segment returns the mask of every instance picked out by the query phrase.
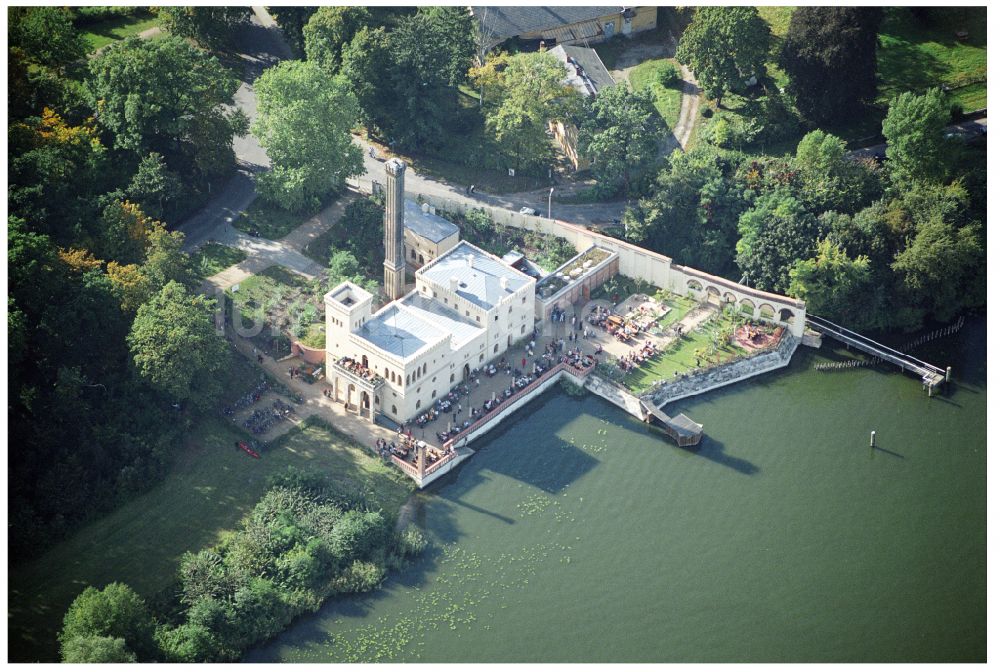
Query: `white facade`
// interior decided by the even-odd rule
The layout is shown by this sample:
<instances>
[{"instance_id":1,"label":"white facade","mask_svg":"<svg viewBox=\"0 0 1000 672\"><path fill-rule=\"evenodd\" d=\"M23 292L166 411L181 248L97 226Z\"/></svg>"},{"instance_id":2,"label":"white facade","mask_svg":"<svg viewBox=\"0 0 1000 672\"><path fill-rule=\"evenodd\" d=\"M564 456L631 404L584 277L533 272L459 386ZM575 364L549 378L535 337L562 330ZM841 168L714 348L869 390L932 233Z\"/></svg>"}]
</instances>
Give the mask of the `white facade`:
<instances>
[{"instance_id":1,"label":"white facade","mask_svg":"<svg viewBox=\"0 0 1000 672\"><path fill-rule=\"evenodd\" d=\"M402 424L427 409L469 375L471 370L503 355L511 344L531 334L533 323L535 281L494 256L464 241L416 272L416 290L372 313L372 295L350 282L342 283L326 294L327 377L340 392L339 376L349 381L344 401L358 406L359 412L379 412ZM337 363L347 356L366 370L373 382L358 380ZM352 384L356 393L352 399Z\"/></svg>"}]
</instances>

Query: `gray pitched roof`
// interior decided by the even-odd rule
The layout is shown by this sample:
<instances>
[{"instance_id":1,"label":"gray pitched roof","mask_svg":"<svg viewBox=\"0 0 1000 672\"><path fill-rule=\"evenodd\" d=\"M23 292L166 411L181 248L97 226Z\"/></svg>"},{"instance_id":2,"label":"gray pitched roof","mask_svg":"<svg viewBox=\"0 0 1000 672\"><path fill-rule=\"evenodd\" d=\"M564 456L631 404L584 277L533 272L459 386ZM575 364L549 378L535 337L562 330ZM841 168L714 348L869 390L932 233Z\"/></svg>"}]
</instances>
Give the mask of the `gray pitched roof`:
<instances>
[{"instance_id":1,"label":"gray pitched roof","mask_svg":"<svg viewBox=\"0 0 1000 672\"><path fill-rule=\"evenodd\" d=\"M550 7L532 6L495 6L485 7L472 7L473 13L483 26L491 31L497 42L525 33L530 33L596 19L604 16L620 13L622 6L592 6L576 7L554 6Z\"/></svg>"},{"instance_id":2,"label":"gray pitched roof","mask_svg":"<svg viewBox=\"0 0 1000 672\"><path fill-rule=\"evenodd\" d=\"M483 251L466 241L461 241L447 252L419 270L417 274L442 287L449 288L451 277L458 280L458 295L486 310L492 309L504 298L533 281L531 278L507 265L498 258ZM502 287L501 278L506 278L507 288Z\"/></svg>"},{"instance_id":3,"label":"gray pitched roof","mask_svg":"<svg viewBox=\"0 0 1000 672\"><path fill-rule=\"evenodd\" d=\"M559 45L548 51L556 57L564 64L568 74L566 82L585 95L590 96L607 87L614 86L615 82L595 50L591 48L563 45ZM582 72L578 72L577 65Z\"/></svg>"},{"instance_id":4,"label":"gray pitched roof","mask_svg":"<svg viewBox=\"0 0 1000 672\"><path fill-rule=\"evenodd\" d=\"M424 213L422 209L416 202L409 199L404 199L404 227L417 235L434 243L438 243L450 236L459 233L459 228L451 222L436 214Z\"/></svg>"}]
</instances>

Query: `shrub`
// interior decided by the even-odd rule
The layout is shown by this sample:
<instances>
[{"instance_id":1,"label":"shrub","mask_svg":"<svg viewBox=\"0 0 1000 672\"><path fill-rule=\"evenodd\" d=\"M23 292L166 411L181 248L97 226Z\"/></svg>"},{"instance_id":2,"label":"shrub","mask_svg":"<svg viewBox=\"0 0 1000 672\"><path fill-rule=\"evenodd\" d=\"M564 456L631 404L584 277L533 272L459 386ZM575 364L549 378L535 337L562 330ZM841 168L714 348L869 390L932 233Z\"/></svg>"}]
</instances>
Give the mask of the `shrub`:
<instances>
[{"instance_id":1,"label":"shrub","mask_svg":"<svg viewBox=\"0 0 1000 672\"><path fill-rule=\"evenodd\" d=\"M677 66L668 62L661 65L659 69L659 81L661 85L667 88L671 88L681 80L681 76Z\"/></svg>"},{"instance_id":2,"label":"shrub","mask_svg":"<svg viewBox=\"0 0 1000 672\"><path fill-rule=\"evenodd\" d=\"M711 118L714 113L711 107L706 104L702 104L699 108L699 112L702 117L707 118Z\"/></svg>"},{"instance_id":3,"label":"shrub","mask_svg":"<svg viewBox=\"0 0 1000 672\"><path fill-rule=\"evenodd\" d=\"M409 525L403 532L398 535L397 546L404 556L414 556L418 555L424 551L428 544L427 539L419 529L413 525Z\"/></svg>"},{"instance_id":4,"label":"shrub","mask_svg":"<svg viewBox=\"0 0 1000 672\"><path fill-rule=\"evenodd\" d=\"M341 593L357 593L370 591L378 587L384 578L384 570L374 563L356 560L339 576L331 584L335 591Z\"/></svg>"}]
</instances>

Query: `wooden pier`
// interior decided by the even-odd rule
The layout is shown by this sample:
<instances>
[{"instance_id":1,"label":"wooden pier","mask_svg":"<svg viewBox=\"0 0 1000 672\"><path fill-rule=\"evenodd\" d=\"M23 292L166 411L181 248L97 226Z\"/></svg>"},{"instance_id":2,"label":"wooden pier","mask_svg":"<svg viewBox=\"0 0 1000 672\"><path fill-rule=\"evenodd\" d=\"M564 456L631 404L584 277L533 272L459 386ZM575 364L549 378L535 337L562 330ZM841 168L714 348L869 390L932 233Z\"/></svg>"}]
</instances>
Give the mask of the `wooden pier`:
<instances>
[{"instance_id":1,"label":"wooden pier","mask_svg":"<svg viewBox=\"0 0 1000 672\"><path fill-rule=\"evenodd\" d=\"M671 417L658 408L648 405L645 401L640 401L646 415L645 421L664 430L678 445L684 447L695 446L701 441L703 434L703 425L695 422L683 414Z\"/></svg>"},{"instance_id":2,"label":"wooden pier","mask_svg":"<svg viewBox=\"0 0 1000 672\"><path fill-rule=\"evenodd\" d=\"M807 314L806 324L821 334L835 339L849 346L892 364L899 366L903 369L917 374L921 377L923 384L928 388L928 394L949 379L949 371L940 368L898 351L822 318Z\"/></svg>"}]
</instances>

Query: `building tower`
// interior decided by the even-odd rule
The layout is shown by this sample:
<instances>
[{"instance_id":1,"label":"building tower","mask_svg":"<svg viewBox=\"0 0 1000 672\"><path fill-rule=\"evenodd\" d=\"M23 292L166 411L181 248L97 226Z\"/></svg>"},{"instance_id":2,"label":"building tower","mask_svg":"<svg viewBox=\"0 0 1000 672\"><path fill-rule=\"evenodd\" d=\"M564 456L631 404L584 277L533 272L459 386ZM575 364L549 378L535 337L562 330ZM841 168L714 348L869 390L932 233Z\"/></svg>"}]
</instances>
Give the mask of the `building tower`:
<instances>
[{"instance_id":1,"label":"building tower","mask_svg":"<svg viewBox=\"0 0 1000 672\"><path fill-rule=\"evenodd\" d=\"M404 234L404 173L407 165L399 159L394 158L385 162L386 180L386 197L384 227L384 245L385 249L384 272L384 281L385 293L391 302L403 296L405 275Z\"/></svg>"}]
</instances>

